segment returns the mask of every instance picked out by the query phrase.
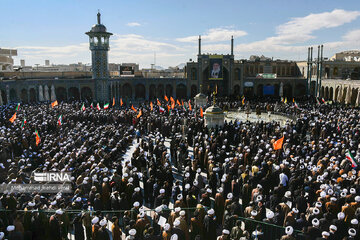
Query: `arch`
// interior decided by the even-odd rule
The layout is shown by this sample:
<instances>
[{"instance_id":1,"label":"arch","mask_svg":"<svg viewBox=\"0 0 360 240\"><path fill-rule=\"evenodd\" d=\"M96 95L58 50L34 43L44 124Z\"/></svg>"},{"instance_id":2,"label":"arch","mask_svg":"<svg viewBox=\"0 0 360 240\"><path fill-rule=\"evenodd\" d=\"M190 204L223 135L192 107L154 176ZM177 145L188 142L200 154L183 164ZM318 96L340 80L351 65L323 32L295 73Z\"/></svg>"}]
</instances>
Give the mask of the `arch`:
<instances>
[{"instance_id":1,"label":"arch","mask_svg":"<svg viewBox=\"0 0 360 240\"><path fill-rule=\"evenodd\" d=\"M241 80L241 70L238 68L236 68L235 71L235 79L237 80Z\"/></svg>"},{"instance_id":2,"label":"arch","mask_svg":"<svg viewBox=\"0 0 360 240\"><path fill-rule=\"evenodd\" d=\"M122 96L126 98L132 98L132 88L130 84L128 83L127 83L123 85L122 90Z\"/></svg>"},{"instance_id":3,"label":"arch","mask_svg":"<svg viewBox=\"0 0 360 240\"><path fill-rule=\"evenodd\" d=\"M170 97L171 96L173 95L173 88L171 84L167 84L165 88L165 92L166 96Z\"/></svg>"},{"instance_id":4,"label":"arch","mask_svg":"<svg viewBox=\"0 0 360 240\"><path fill-rule=\"evenodd\" d=\"M55 90L57 101L66 101L67 99L67 93L65 88L63 87L57 87Z\"/></svg>"},{"instance_id":5,"label":"arch","mask_svg":"<svg viewBox=\"0 0 360 240\"><path fill-rule=\"evenodd\" d=\"M322 97L324 97L325 88L323 87L321 87L319 96Z\"/></svg>"},{"instance_id":6,"label":"arch","mask_svg":"<svg viewBox=\"0 0 360 240\"><path fill-rule=\"evenodd\" d=\"M346 98L347 94L347 92L348 88L346 87L344 87L340 102L343 103L345 103Z\"/></svg>"},{"instance_id":7,"label":"arch","mask_svg":"<svg viewBox=\"0 0 360 240\"><path fill-rule=\"evenodd\" d=\"M295 96L305 96L306 94L306 88L304 84L297 84L295 90Z\"/></svg>"},{"instance_id":8,"label":"arch","mask_svg":"<svg viewBox=\"0 0 360 240\"><path fill-rule=\"evenodd\" d=\"M325 67L325 74L324 78L330 78L330 68L329 67Z\"/></svg>"},{"instance_id":9,"label":"arch","mask_svg":"<svg viewBox=\"0 0 360 240\"><path fill-rule=\"evenodd\" d=\"M292 86L288 83L284 85L283 90L283 92L284 98L285 96L288 100L289 102L291 98L292 100Z\"/></svg>"},{"instance_id":10,"label":"arch","mask_svg":"<svg viewBox=\"0 0 360 240\"><path fill-rule=\"evenodd\" d=\"M11 90L10 88L10 90L9 96L10 94L9 98L10 96L10 101L13 102L17 101L17 95L16 90L12 88Z\"/></svg>"},{"instance_id":11,"label":"arch","mask_svg":"<svg viewBox=\"0 0 360 240\"><path fill-rule=\"evenodd\" d=\"M159 84L157 88L156 94L157 98L163 98L164 94L164 85L163 84Z\"/></svg>"},{"instance_id":12,"label":"arch","mask_svg":"<svg viewBox=\"0 0 360 240\"><path fill-rule=\"evenodd\" d=\"M28 96L27 89L22 89L21 91L20 98L23 103L27 103L28 101Z\"/></svg>"},{"instance_id":13,"label":"arch","mask_svg":"<svg viewBox=\"0 0 360 240\"><path fill-rule=\"evenodd\" d=\"M146 93L145 87L144 85L139 83L139 85L138 83L135 87L135 99L145 99Z\"/></svg>"},{"instance_id":14,"label":"arch","mask_svg":"<svg viewBox=\"0 0 360 240\"><path fill-rule=\"evenodd\" d=\"M190 73L191 75L191 80L196 80L197 78L197 69L193 67L193 69L192 67Z\"/></svg>"},{"instance_id":15,"label":"arch","mask_svg":"<svg viewBox=\"0 0 360 240\"><path fill-rule=\"evenodd\" d=\"M91 88L87 87L82 87L81 90L81 96L82 100L92 101L93 97Z\"/></svg>"},{"instance_id":16,"label":"arch","mask_svg":"<svg viewBox=\"0 0 360 240\"><path fill-rule=\"evenodd\" d=\"M79 89L76 87L70 87L68 90L69 101L70 100L76 100L76 101L80 100L80 96Z\"/></svg>"},{"instance_id":17,"label":"arch","mask_svg":"<svg viewBox=\"0 0 360 240\"><path fill-rule=\"evenodd\" d=\"M236 97L240 95L240 86L239 85L235 85L234 88L234 96Z\"/></svg>"},{"instance_id":18,"label":"arch","mask_svg":"<svg viewBox=\"0 0 360 240\"><path fill-rule=\"evenodd\" d=\"M186 99L187 97L187 89L185 85L183 84L179 84L178 86L177 84L176 91L176 98L181 99Z\"/></svg>"},{"instance_id":19,"label":"arch","mask_svg":"<svg viewBox=\"0 0 360 240\"><path fill-rule=\"evenodd\" d=\"M334 99L337 103L338 99L340 90L340 86L337 86L335 90L335 94Z\"/></svg>"},{"instance_id":20,"label":"arch","mask_svg":"<svg viewBox=\"0 0 360 240\"><path fill-rule=\"evenodd\" d=\"M256 95L259 97L262 97L263 95L263 84L259 84L257 87Z\"/></svg>"},{"instance_id":21,"label":"arch","mask_svg":"<svg viewBox=\"0 0 360 240\"><path fill-rule=\"evenodd\" d=\"M32 102L36 102L37 100L36 95L37 97L36 90L33 88L32 87L29 91L29 101Z\"/></svg>"},{"instance_id":22,"label":"arch","mask_svg":"<svg viewBox=\"0 0 360 240\"><path fill-rule=\"evenodd\" d=\"M333 71L333 75L335 78L338 74L338 68L336 67L334 67Z\"/></svg>"},{"instance_id":23,"label":"arch","mask_svg":"<svg viewBox=\"0 0 360 240\"><path fill-rule=\"evenodd\" d=\"M197 86L196 85L192 85L191 88L191 98L195 97L197 93Z\"/></svg>"},{"instance_id":24,"label":"arch","mask_svg":"<svg viewBox=\"0 0 360 240\"><path fill-rule=\"evenodd\" d=\"M151 84L149 88L149 99L151 100L156 98L156 86L153 84Z\"/></svg>"},{"instance_id":25,"label":"arch","mask_svg":"<svg viewBox=\"0 0 360 240\"><path fill-rule=\"evenodd\" d=\"M1 90L1 93L2 101L4 105L7 104L7 99L5 90ZM26 98L27 100L27 97Z\"/></svg>"},{"instance_id":26,"label":"arch","mask_svg":"<svg viewBox=\"0 0 360 240\"><path fill-rule=\"evenodd\" d=\"M327 100L328 100L329 96L329 88L327 85L325 88L324 99Z\"/></svg>"},{"instance_id":27,"label":"arch","mask_svg":"<svg viewBox=\"0 0 360 240\"><path fill-rule=\"evenodd\" d=\"M334 94L333 87L330 87L329 92L329 100L333 100L334 96Z\"/></svg>"},{"instance_id":28,"label":"arch","mask_svg":"<svg viewBox=\"0 0 360 240\"><path fill-rule=\"evenodd\" d=\"M351 102L350 100L351 105L355 105L357 97L358 97L358 90L360 89L356 88L352 88L351 97Z\"/></svg>"}]
</instances>

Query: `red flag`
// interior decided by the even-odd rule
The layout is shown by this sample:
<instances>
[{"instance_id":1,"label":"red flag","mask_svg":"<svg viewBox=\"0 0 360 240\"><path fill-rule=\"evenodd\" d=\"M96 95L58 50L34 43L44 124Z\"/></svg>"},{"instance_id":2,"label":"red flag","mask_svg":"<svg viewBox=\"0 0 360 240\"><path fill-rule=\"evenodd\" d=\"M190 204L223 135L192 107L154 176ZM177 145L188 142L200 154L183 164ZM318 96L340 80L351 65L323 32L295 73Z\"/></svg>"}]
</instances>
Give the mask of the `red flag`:
<instances>
[{"instance_id":1,"label":"red flag","mask_svg":"<svg viewBox=\"0 0 360 240\"><path fill-rule=\"evenodd\" d=\"M37 130L35 130L36 140L36 146L38 146L40 144L41 140Z\"/></svg>"},{"instance_id":2,"label":"red flag","mask_svg":"<svg viewBox=\"0 0 360 240\"><path fill-rule=\"evenodd\" d=\"M201 106L200 109L200 116L203 117L203 110Z\"/></svg>"},{"instance_id":3,"label":"red flag","mask_svg":"<svg viewBox=\"0 0 360 240\"><path fill-rule=\"evenodd\" d=\"M150 109L152 112L153 108L153 104L154 103L150 102Z\"/></svg>"},{"instance_id":4,"label":"red flag","mask_svg":"<svg viewBox=\"0 0 360 240\"><path fill-rule=\"evenodd\" d=\"M132 105L131 109L136 112L138 111L135 109L133 105Z\"/></svg>"},{"instance_id":5,"label":"red flag","mask_svg":"<svg viewBox=\"0 0 360 240\"><path fill-rule=\"evenodd\" d=\"M12 123L15 121L16 117L16 111L13 116L8 120Z\"/></svg>"},{"instance_id":6,"label":"red flag","mask_svg":"<svg viewBox=\"0 0 360 240\"><path fill-rule=\"evenodd\" d=\"M166 101L169 101L168 97L165 95L164 98Z\"/></svg>"},{"instance_id":7,"label":"red flag","mask_svg":"<svg viewBox=\"0 0 360 240\"><path fill-rule=\"evenodd\" d=\"M123 104L122 97L120 100L120 104L122 107Z\"/></svg>"},{"instance_id":8,"label":"red flag","mask_svg":"<svg viewBox=\"0 0 360 240\"><path fill-rule=\"evenodd\" d=\"M278 150L282 149L283 141L284 139L284 135L283 137L274 142L273 145L274 150Z\"/></svg>"},{"instance_id":9,"label":"red flag","mask_svg":"<svg viewBox=\"0 0 360 240\"><path fill-rule=\"evenodd\" d=\"M183 100L182 99L181 104L183 107L184 105Z\"/></svg>"},{"instance_id":10,"label":"red flag","mask_svg":"<svg viewBox=\"0 0 360 240\"><path fill-rule=\"evenodd\" d=\"M116 105L115 104L115 98L113 96L113 102L112 106Z\"/></svg>"},{"instance_id":11,"label":"red flag","mask_svg":"<svg viewBox=\"0 0 360 240\"><path fill-rule=\"evenodd\" d=\"M178 99L177 98L177 103L180 107L181 105Z\"/></svg>"},{"instance_id":12,"label":"red flag","mask_svg":"<svg viewBox=\"0 0 360 240\"><path fill-rule=\"evenodd\" d=\"M160 106L161 106L161 101L160 103L159 99L157 99L157 105Z\"/></svg>"},{"instance_id":13,"label":"red flag","mask_svg":"<svg viewBox=\"0 0 360 240\"><path fill-rule=\"evenodd\" d=\"M140 118L142 115L142 111L140 110L137 116L137 118Z\"/></svg>"},{"instance_id":14,"label":"red flag","mask_svg":"<svg viewBox=\"0 0 360 240\"><path fill-rule=\"evenodd\" d=\"M176 101L172 98L174 97L170 97L170 101L173 102L174 102Z\"/></svg>"},{"instance_id":15,"label":"red flag","mask_svg":"<svg viewBox=\"0 0 360 240\"><path fill-rule=\"evenodd\" d=\"M189 99L188 105L189 103L189 110L192 111L191 103Z\"/></svg>"},{"instance_id":16,"label":"red flag","mask_svg":"<svg viewBox=\"0 0 360 240\"><path fill-rule=\"evenodd\" d=\"M175 106L175 102L172 102L171 105L171 109L174 109Z\"/></svg>"},{"instance_id":17,"label":"red flag","mask_svg":"<svg viewBox=\"0 0 360 240\"><path fill-rule=\"evenodd\" d=\"M170 111L170 107L171 106L167 105L168 111Z\"/></svg>"}]
</instances>

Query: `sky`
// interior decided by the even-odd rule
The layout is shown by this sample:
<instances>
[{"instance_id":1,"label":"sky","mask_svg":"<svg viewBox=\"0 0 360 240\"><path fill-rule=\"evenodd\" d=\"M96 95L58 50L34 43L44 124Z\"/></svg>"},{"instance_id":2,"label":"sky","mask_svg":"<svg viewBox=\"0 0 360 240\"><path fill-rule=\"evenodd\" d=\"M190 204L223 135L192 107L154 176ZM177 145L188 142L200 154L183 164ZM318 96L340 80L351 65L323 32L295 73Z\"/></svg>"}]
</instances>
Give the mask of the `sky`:
<instances>
[{"instance_id":1,"label":"sky","mask_svg":"<svg viewBox=\"0 0 360 240\"><path fill-rule=\"evenodd\" d=\"M314 55L317 55L317 45L324 44L324 57L331 57L334 53L346 50L360 49L360 0L335 1L331 0L304 0L300 1L286 0L253 0L249 1L237 0L225 0L221 1L207 0L178 1L174 0L34 0L0 0L1 11L0 18L0 48L12 48L18 50L18 56L14 57L15 65L19 65L21 59L25 59L26 65L43 64L47 58L52 64L67 64L81 62L85 64L91 64L88 36L84 34L96 23L96 13L100 10L102 22L113 35L110 39L109 63L138 63L141 68L149 68L151 63L164 67L175 66L196 58L198 51L198 36L202 35L202 53L230 54L230 38L234 35L234 51L235 59L247 59L252 55L262 55L276 59L307 60L307 47L314 46Z\"/></svg>"}]
</instances>

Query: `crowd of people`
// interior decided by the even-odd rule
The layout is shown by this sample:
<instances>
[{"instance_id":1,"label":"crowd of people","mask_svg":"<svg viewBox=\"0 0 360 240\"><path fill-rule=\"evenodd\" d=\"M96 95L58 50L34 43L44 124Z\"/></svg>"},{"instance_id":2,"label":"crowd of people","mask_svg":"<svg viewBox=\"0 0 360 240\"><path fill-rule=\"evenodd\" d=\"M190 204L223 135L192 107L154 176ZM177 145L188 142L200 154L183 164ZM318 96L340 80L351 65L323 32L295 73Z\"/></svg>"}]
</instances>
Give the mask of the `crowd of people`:
<instances>
[{"instance_id":1,"label":"crowd of people","mask_svg":"<svg viewBox=\"0 0 360 240\"><path fill-rule=\"evenodd\" d=\"M165 100L153 105L145 102L134 108L131 104L98 110L80 102L65 102L53 107L48 103L24 104L16 109L16 105L0 106L0 185L23 184L35 184L34 172L71 172L72 193L59 192L55 193L3 191L0 195L0 239L16 240L20 239L43 240L85 239L100 240L117 239L162 240L184 240L295 239L360 239L360 198L358 161L360 154L359 148L360 124L359 109L333 104L318 104L311 101L302 101L297 104L274 101L236 101L218 98L218 105L225 110L264 112L291 116L285 123L273 122L226 121L223 127L209 129L205 125L199 107L179 104L168 112ZM283 137L281 149L275 150L272 144ZM9 121L16 111L16 119L13 123Z\"/></svg>"}]
</instances>

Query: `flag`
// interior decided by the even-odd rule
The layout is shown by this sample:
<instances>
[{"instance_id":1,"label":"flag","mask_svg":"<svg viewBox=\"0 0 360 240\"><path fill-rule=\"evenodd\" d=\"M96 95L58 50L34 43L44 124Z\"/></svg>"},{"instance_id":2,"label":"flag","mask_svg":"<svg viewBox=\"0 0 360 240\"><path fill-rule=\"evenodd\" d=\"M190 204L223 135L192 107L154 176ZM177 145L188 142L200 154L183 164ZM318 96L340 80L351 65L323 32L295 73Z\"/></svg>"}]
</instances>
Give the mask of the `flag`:
<instances>
[{"instance_id":1,"label":"flag","mask_svg":"<svg viewBox=\"0 0 360 240\"><path fill-rule=\"evenodd\" d=\"M100 106L98 102L97 105L97 109L100 110Z\"/></svg>"},{"instance_id":2,"label":"flag","mask_svg":"<svg viewBox=\"0 0 360 240\"><path fill-rule=\"evenodd\" d=\"M317 104L320 105L320 100L319 102L318 98L316 98Z\"/></svg>"},{"instance_id":3,"label":"flag","mask_svg":"<svg viewBox=\"0 0 360 240\"><path fill-rule=\"evenodd\" d=\"M177 103L180 107L181 105L178 99L177 98Z\"/></svg>"},{"instance_id":4,"label":"flag","mask_svg":"<svg viewBox=\"0 0 360 240\"><path fill-rule=\"evenodd\" d=\"M203 117L203 110L201 106L200 109L200 116Z\"/></svg>"},{"instance_id":5,"label":"flag","mask_svg":"<svg viewBox=\"0 0 360 240\"><path fill-rule=\"evenodd\" d=\"M192 111L191 103L189 99L188 105L189 103L189 110Z\"/></svg>"},{"instance_id":6,"label":"flag","mask_svg":"<svg viewBox=\"0 0 360 240\"><path fill-rule=\"evenodd\" d=\"M175 102L172 102L171 104L171 108L174 109L175 105Z\"/></svg>"},{"instance_id":7,"label":"flag","mask_svg":"<svg viewBox=\"0 0 360 240\"><path fill-rule=\"evenodd\" d=\"M85 111L85 107L83 103L81 109L83 111Z\"/></svg>"},{"instance_id":8,"label":"flag","mask_svg":"<svg viewBox=\"0 0 360 240\"><path fill-rule=\"evenodd\" d=\"M338 132L342 131L340 129L340 128L339 124L337 128Z\"/></svg>"},{"instance_id":9,"label":"flag","mask_svg":"<svg viewBox=\"0 0 360 240\"><path fill-rule=\"evenodd\" d=\"M216 83L215 93L217 94L218 92L218 87Z\"/></svg>"},{"instance_id":10,"label":"flag","mask_svg":"<svg viewBox=\"0 0 360 240\"><path fill-rule=\"evenodd\" d=\"M18 103L16 109L16 111L18 111L20 107L20 103Z\"/></svg>"},{"instance_id":11,"label":"flag","mask_svg":"<svg viewBox=\"0 0 360 240\"><path fill-rule=\"evenodd\" d=\"M164 98L166 101L169 101L168 97L165 95Z\"/></svg>"},{"instance_id":12,"label":"flag","mask_svg":"<svg viewBox=\"0 0 360 240\"><path fill-rule=\"evenodd\" d=\"M355 168L357 167L359 163L357 162L355 158L354 158L349 150L347 150L346 155L346 159L350 161L352 163L352 167Z\"/></svg>"},{"instance_id":13,"label":"flag","mask_svg":"<svg viewBox=\"0 0 360 240\"><path fill-rule=\"evenodd\" d=\"M37 130L35 130L36 140L36 146L38 146L40 144L41 140Z\"/></svg>"},{"instance_id":14,"label":"flag","mask_svg":"<svg viewBox=\"0 0 360 240\"><path fill-rule=\"evenodd\" d=\"M287 101L287 97L286 96L284 102L286 105Z\"/></svg>"},{"instance_id":15,"label":"flag","mask_svg":"<svg viewBox=\"0 0 360 240\"><path fill-rule=\"evenodd\" d=\"M63 124L62 119L62 115L60 115L58 119L58 125L61 126Z\"/></svg>"},{"instance_id":16,"label":"flag","mask_svg":"<svg viewBox=\"0 0 360 240\"><path fill-rule=\"evenodd\" d=\"M174 102L176 101L172 98L174 97L170 97L170 101L173 102Z\"/></svg>"},{"instance_id":17,"label":"flag","mask_svg":"<svg viewBox=\"0 0 360 240\"><path fill-rule=\"evenodd\" d=\"M139 114L138 112L137 118L140 118L142 116L142 112L140 108Z\"/></svg>"},{"instance_id":18,"label":"flag","mask_svg":"<svg viewBox=\"0 0 360 240\"><path fill-rule=\"evenodd\" d=\"M324 99L325 98L321 98L322 102L325 104L326 103Z\"/></svg>"},{"instance_id":19,"label":"flag","mask_svg":"<svg viewBox=\"0 0 360 240\"><path fill-rule=\"evenodd\" d=\"M161 101L160 103L159 99L157 99L157 105L160 106L161 106Z\"/></svg>"},{"instance_id":20,"label":"flag","mask_svg":"<svg viewBox=\"0 0 360 240\"><path fill-rule=\"evenodd\" d=\"M150 110L153 111L153 104L154 103L150 102Z\"/></svg>"},{"instance_id":21,"label":"flag","mask_svg":"<svg viewBox=\"0 0 360 240\"><path fill-rule=\"evenodd\" d=\"M90 107L93 109L93 103L91 103Z\"/></svg>"},{"instance_id":22,"label":"flag","mask_svg":"<svg viewBox=\"0 0 360 240\"><path fill-rule=\"evenodd\" d=\"M137 111L132 104L131 108L134 112L138 112Z\"/></svg>"},{"instance_id":23,"label":"flag","mask_svg":"<svg viewBox=\"0 0 360 240\"><path fill-rule=\"evenodd\" d=\"M112 106L116 105L115 104L115 97L113 97L113 101Z\"/></svg>"},{"instance_id":24,"label":"flag","mask_svg":"<svg viewBox=\"0 0 360 240\"><path fill-rule=\"evenodd\" d=\"M122 107L123 104L122 97L120 100L120 104Z\"/></svg>"},{"instance_id":25,"label":"flag","mask_svg":"<svg viewBox=\"0 0 360 240\"><path fill-rule=\"evenodd\" d=\"M184 105L183 100L182 99L181 104L183 107Z\"/></svg>"},{"instance_id":26,"label":"flag","mask_svg":"<svg viewBox=\"0 0 360 240\"><path fill-rule=\"evenodd\" d=\"M245 97L243 97L242 101L242 105L245 105Z\"/></svg>"},{"instance_id":27,"label":"flag","mask_svg":"<svg viewBox=\"0 0 360 240\"><path fill-rule=\"evenodd\" d=\"M8 120L12 123L15 121L16 117L16 111L11 118Z\"/></svg>"},{"instance_id":28,"label":"flag","mask_svg":"<svg viewBox=\"0 0 360 240\"><path fill-rule=\"evenodd\" d=\"M164 113L165 111L165 109L161 107L159 107L160 114L161 112Z\"/></svg>"},{"instance_id":29,"label":"flag","mask_svg":"<svg viewBox=\"0 0 360 240\"><path fill-rule=\"evenodd\" d=\"M294 104L295 108L299 109L299 108L296 102Z\"/></svg>"},{"instance_id":30,"label":"flag","mask_svg":"<svg viewBox=\"0 0 360 240\"><path fill-rule=\"evenodd\" d=\"M293 103L295 103L294 97L293 99Z\"/></svg>"},{"instance_id":31,"label":"flag","mask_svg":"<svg viewBox=\"0 0 360 240\"><path fill-rule=\"evenodd\" d=\"M107 104L104 104L104 109L108 109L109 107L109 103L105 103Z\"/></svg>"},{"instance_id":32,"label":"flag","mask_svg":"<svg viewBox=\"0 0 360 240\"><path fill-rule=\"evenodd\" d=\"M52 108L53 108L58 105L58 103L56 99L55 101L51 103Z\"/></svg>"},{"instance_id":33,"label":"flag","mask_svg":"<svg viewBox=\"0 0 360 240\"><path fill-rule=\"evenodd\" d=\"M171 109L169 105L167 105L168 111L170 113L171 113L170 110Z\"/></svg>"},{"instance_id":34,"label":"flag","mask_svg":"<svg viewBox=\"0 0 360 240\"><path fill-rule=\"evenodd\" d=\"M21 128L24 129L26 122L27 124L26 118L24 118L22 123Z\"/></svg>"},{"instance_id":35,"label":"flag","mask_svg":"<svg viewBox=\"0 0 360 240\"><path fill-rule=\"evenodd\" d=\"M282 149L283 142L284 138L284 135L283 137L279 139L273 143L273 148L274 150L278 150Z\"/></svg>"}]
</instances>

